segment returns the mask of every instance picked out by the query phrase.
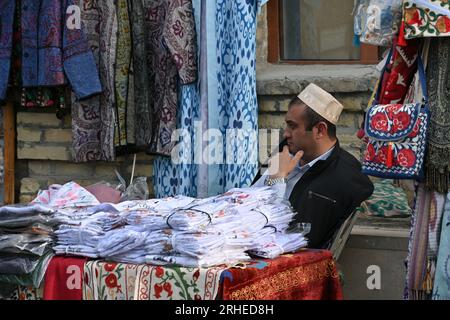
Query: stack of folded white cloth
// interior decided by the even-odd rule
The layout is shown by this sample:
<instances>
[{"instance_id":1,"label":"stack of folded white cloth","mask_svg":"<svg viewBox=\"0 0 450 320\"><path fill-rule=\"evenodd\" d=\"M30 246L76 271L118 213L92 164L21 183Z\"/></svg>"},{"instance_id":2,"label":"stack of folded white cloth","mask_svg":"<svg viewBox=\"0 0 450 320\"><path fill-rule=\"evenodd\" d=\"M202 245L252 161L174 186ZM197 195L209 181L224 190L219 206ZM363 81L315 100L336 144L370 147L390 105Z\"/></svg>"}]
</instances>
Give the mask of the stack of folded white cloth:
<instances>
[{"instance_id":1,"label":"stack of folded white cloth","mask_svg":"<svg viewBox=\"0 0 450 320\"><path fill-rule=\"evenodd\" d=\"M56 246L53 248L57 255L75 255L93 258L99 257L98 250L98 245L100 238L105 234L102 228L99 224L91 223L87 223L82 225L61 225L57 231L55 231L56 239Z\"/></svg>"},{"instance_id":2,"label":"stack of folded white cloth","mask_svg":"<svg viewBox=\"0 0 450 320\"><path fill-rule=\"evenodd\" d=\"M226 248L219 251L211 252L210 254L198 257L175 253L162 255L146 255L146 261L148 264L163 265L169 265L173 264L180 265L186 267L210 267L214 266L225 265L232 266L245 261L250 260L250 256L246 253L238 249L234 249Z\"/></svg>"},{"instance_id":3,"label":"stack of folded white cloth","mask_svg":"<svg viewBox=\"0 0 450 320\"><path fill-rule=\"evenodd\" d=\"M100 257L98 250L99 242L106 232L126 224L125 220L113 205L106 204L102 204L87 208L81 208L64 215L60 215L60 219L65 222L55 231L56 241L56 245L54 249L57 254L61 254L82 256L92 258Z\"/></svg>"},{"instance_id":4,"label":"stack of folded white cloth","mask_svg":"<svg viewBox=\"0 0 450 320\"><path fill-rule=\"evenodd\" d=\"M307 240L303 235L295 233L290 234L276 233L264 241L261 246L250 251L251 254L261 257L266 258L273 259L283 254L296 251L307 246Z\"/></svg>"},{"instance_id":5,"label":"stack of folded white cloth","mask_svg":"<svg viewBox=\"0 0 450 320\"><path fill-rule=\"evenodd\" d=\"M145 248L147 253L146 258L146 263L169 264L178 261L177 264L181 264L185 266L200 266L205 267L228 263L234 263L237 261L248 260L249 256L245 253L242 247L237 246L233 247L228 245L226 235L219 232L214 232L212 227L210 231L191 232L171 230L171 229L160 231L152 232L147 239Z\"/></svg>"},{"instance_id":6,"label":"stack of folded white cloth","mask_svg":"<svg viewBox=\"0 0 450 320\"><path fill-rule=\"evenodd\" d=\"M270 188L264 187L262 188L234 189L223 195L195 201L188 207L176 210L167 217L167 225L173 230L170 232L150 233L151 241L147 241L146 247L148 254L146 258L147 263L164 264L181 264L187 266L196 266L207 267L223 263L231 264L250 259L248 252L257 255L260 249L279 244L284 250L270 251L272 257L306 246L306 239L300 234L283 237L295 215L289 203L276 198L276 193ZM292 241L280 244L278 243L287 239Z\"/></svg>"},{"instance_id":7,"label":"stack of folded white cloth","mask_svg":"<svg viewBox=\"0 0 450 320\"><path fill-rule=\"evenodd\" d=\"M131 226L128 226L107 232L100 240L98 246L99 256L112 260L123 260L119 262L129 262L142 256L142 261L144 261L145 252L144 249L145 243L148 233L146 232L142 232L142 229Z\"/></svg>"}]
</instances>

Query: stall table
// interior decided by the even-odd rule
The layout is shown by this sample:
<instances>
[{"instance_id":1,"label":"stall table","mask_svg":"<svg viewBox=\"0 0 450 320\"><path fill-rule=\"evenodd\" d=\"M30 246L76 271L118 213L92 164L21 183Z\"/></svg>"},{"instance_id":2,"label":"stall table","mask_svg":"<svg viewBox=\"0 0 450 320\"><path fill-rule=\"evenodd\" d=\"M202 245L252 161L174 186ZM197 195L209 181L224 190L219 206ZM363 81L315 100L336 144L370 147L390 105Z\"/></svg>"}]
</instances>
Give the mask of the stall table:
<instances>
[{"instance_id":1,"label":"stall table","mask_svg":"<svg viewBox=\"0 0 450 320\"><path fill-rule=\"evenodd\" d=\"M19 288L15 294L14 299L77 300L193 300L339 300L343 298L341 285L336 265L331 252L323 250L311 250L307 249L297 253L284 255L276 259L257 259L232 267L219 267L203 269L196 268L170 267L116 263L69 257L56 257L52 260L45 276L43 287L39 290L28 288Z\"/></svg>"}]
</instances>

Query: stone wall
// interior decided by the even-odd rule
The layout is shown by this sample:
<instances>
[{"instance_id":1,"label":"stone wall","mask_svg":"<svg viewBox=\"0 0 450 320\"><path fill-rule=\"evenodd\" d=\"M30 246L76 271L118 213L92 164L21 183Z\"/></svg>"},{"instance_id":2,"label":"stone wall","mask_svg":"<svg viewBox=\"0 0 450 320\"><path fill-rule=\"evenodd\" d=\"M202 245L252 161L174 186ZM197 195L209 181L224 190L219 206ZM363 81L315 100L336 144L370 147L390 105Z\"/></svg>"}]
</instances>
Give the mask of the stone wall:
<instances>
[{"instance_id":1,"label":"stone wall","mask_svg":"<svg viewBox=\"0 0 450 320\"><path fill-rule=\"evenodd\" d=\"M133 156L119 157L115 163L97 162L78 164L71 162L72 156L72 146L71 119L68 115L62 120L58 120L54 113L20 112L17 115L17 154L18 162L16 166L16 178L20 187L18 198L20 202L28 202L33 199L39 190L47 188L51 184L62 184L72 180L83 186L87 186L103 180L116 186L119 182L115 170L129 183L133 164ZM154 194L152 186L153 157L145 154L138 154L136 160L135 177L142 176L148 177L150 193Z\"/></svg>"},{"instance_id":2,"label":"stone wall","mask_svg":"<svg viewBox=\"0 0 450 320\"><path fill-rule=\"evenodd\" d=\"M284 120L288 102L310 82L314 82L336 96L344 104L345 109L338 126L338 133L342 146L359 158L360 143L355 134L362 119L364 110L376 79L376 75L374 66L348 65L323 65L303 66L267 64L267 35L266 8L263 9L258 19L257 46L257 90L260 107L259 125L261 129L280 129L284 127ZM118 183L114 170L116 169L129 182L133 160L132 156L122 157L115 163L98 162L86 164L75 164L71 162L71 119L69 115L62 120L58 120L54 113L17 112L17 155L18 161L16 165L17 193L19 202L28 202L35 196L39 189L46 188L49 184L75 181L85 186L100 181L106 181L114 184ZM147 176L152 195L153 158L144 154L138 154L135 176Z\"/></svg>"}]
</instances>

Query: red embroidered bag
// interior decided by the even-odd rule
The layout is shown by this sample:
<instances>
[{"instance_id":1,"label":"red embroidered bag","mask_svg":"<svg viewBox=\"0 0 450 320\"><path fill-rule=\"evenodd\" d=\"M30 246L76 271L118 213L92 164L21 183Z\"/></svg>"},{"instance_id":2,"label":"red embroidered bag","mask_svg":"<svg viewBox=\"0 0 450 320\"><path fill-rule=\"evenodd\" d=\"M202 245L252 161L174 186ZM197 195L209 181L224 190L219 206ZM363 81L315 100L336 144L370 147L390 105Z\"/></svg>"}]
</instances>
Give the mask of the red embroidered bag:
<instances>
[{"instance_id":1,"label":"red embroidered bag","mask_svg":"<svg viewBox=\"0 0 450 320\"><path fill-rule=\"evenodd\" d=\"M412 179L421 180L423 177L423 170L427 141L427 135L429 119L429 112L424 69L420 57L418 63L418 68L421 86L423 91L424 99L422 103L373 105L367 112L365 123L365 132L368 138L368 142L363 163L363 173L368 175L391 179Z\"/></svg>"}]
</instances>

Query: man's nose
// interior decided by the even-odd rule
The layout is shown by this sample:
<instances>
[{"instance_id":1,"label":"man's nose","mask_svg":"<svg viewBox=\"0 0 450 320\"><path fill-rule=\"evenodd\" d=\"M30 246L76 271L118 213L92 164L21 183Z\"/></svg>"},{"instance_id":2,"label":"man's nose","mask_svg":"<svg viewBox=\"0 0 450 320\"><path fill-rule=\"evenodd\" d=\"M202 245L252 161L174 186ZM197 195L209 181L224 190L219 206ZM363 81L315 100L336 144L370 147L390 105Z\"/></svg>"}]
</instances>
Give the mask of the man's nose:
<instances>
[{"instance_id":1,"label":"man's nose","mask_svg":"<svg viewBox=\"0 0 450 320\"><path fill-rule=\"evenodd\" d=\"M291 137L291 134L288 129L285 129L283 135L284 139L287 139Z\"/></svg>"}]
</instances>

